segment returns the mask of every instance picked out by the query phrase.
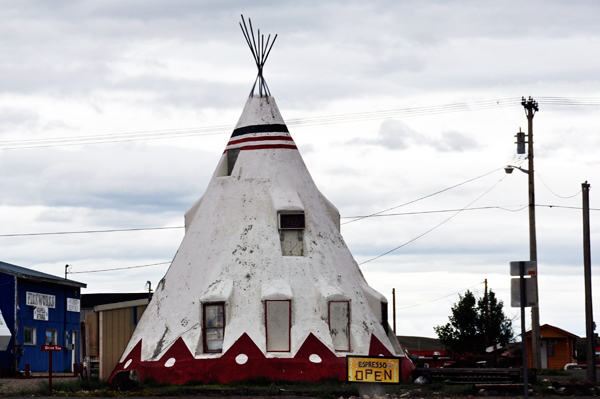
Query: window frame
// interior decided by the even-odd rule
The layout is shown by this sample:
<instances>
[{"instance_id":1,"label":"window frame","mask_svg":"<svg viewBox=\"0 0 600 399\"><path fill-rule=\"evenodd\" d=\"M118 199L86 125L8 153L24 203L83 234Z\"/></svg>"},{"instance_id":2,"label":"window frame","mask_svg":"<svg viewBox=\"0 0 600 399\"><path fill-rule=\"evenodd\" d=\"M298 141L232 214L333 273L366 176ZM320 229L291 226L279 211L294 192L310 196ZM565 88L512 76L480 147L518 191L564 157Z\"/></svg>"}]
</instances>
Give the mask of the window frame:
<instances>
[{"instance_id":1,"label":"window frame","mask_svg":"<svg viewBox=\"0 0 600 399\"><path fill-rule=\"evenodd\" d=\"M46 345L58 345L58 330L56 329L52 329L46 328L45 331L45 336L44 341ZM48 332L52 332L52 340L51 342L47 342L48 334Z\"/></svg>"},{"instance_id":2,"label":"window frame","mask_svg":"<svg viewBox=\"0 0 600 399\"><path fill-rule=\"evenodd\" d=\"M381 323L384 330L387 336L389 333L389 321L388 323L389 312L388 303L386 302L381 301L381 319L382 317Z\"/></svg>"},{"instance_id":3,"label":"window frame","mask_svg":"<svg viewBox=\"0 0 600 399\"><path fill-rule=\"evenodd\" d=\"M305 257L307 250L305 247L304 238L304 234L306 227L306 214L303 210L295 211L279 210L277 213L277 224L280 237L282 256L301 257ZM290 241L288 240L297 240L299 243L294 246L294 249L298 245L301 253L299 254L294 254L292 250L288 252L288 247L285 243ZM291 217L291 221L285 218Z\"/></svg>"},{"instance_id":4,"label":"window frame","mask_svg":"<svg viewBox=\"0 0 600 399\"><path fill-rule=\"evenodd\" d=\"M222 331L223 342L225 337L226 317L226 311L225 302L206 302L202 304L202 325L203 347L203 353L223 353L222 344L220 349L208 349L207 331L207 319L206 321L207 310L206 312L207 307L216 306L221 306L222 312L222 327L208 327L208 328L212 329L216 329L220 328Z\"/></svg>"},{"instance_id":5,"label":"window frame","mask_svg":"<svg viewBox=\"0 0 600 399\"><path fill-rule=\"evenodd\" d=\"M23 327L23 345L32 346L36 346L37 344L37 328L35 327L34 327L27 326ZM26 342L26 331L31 331L32 342Z\"/></svg>"},{"instance_id":6,"label":"window frame","mask_svg":"<svg viewBox=\"0 0 600 399\"><path fill-rule=\"evenodd\" d=\"M336 349L334 343L334 350L337 352L351 352L350 325L351 327L351 313L350 300L329 300L328 303L328 321L330 333L331 334L332 327L331 324L331 307L332 303L347 303L347 337L348 341L347 348L349 349Z\"/></svg>"},{"instance_id":7,"label":"window frame","mask_svg":"<svg viewBox=\"0 0 600 399\"><path fill-rule=\"evenodd\" d=\"M236 149L231 149L227 150L226 154L227 172L226 176L231 176L236 163L238 158L241 151L241 148L234 148Z\"/></svg>"},{"instance_id":8,"label":"window frame","mask_svg":"<svg viewBox=\"0 0 600 399\"><path fill-rule=\"evenodd\" d=\"M265 335L266 351L269 353L287 353L291 352L291 339L292 317L292 303L291 299L286 299L282 300L264 300L265 330ZM269 350L269 340L268 317L268 304L271 302L287 302L288 304L288 346L287 350Z\"/></svg>"}]
</instances>

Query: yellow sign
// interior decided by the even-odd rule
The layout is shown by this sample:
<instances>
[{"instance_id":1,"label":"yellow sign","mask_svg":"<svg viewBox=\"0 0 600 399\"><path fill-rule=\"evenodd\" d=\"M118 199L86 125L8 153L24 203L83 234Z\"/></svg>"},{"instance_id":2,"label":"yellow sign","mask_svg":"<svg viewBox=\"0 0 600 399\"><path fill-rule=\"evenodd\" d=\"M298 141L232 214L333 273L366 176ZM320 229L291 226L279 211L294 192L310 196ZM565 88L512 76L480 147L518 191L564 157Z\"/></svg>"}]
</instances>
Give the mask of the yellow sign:
<instances>
[{"instance_id":1,"label":"yellow sign","mask_svg":"<svg viewBox=\"0 0 600 399\"><path fill-rule=\"evenodd\" d=\"M347 381L352 382L400 383L400 358L392 357L373 357L347 356Z\"/></svg>"}]
</instances>

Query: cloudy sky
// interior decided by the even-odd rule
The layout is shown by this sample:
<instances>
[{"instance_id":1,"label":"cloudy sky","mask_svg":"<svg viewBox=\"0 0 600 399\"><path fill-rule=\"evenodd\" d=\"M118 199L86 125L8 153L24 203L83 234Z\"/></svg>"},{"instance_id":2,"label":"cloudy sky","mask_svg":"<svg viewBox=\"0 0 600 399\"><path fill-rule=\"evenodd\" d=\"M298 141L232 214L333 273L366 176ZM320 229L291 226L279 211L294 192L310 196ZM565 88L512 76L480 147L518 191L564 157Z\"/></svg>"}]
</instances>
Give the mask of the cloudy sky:
<instances>
[{"instance_id":1,"label":"cloudy sky","mask_svg":"<svg viewBox=\"0 0 600 399\"><path fill-rule=\"evenodd\" d=\"M264 75L317 186L341 210L343 236L370 284L389 298L394 287L397 299L397 330L400 335L436 336L432 327L446 323L452 305L467 288L483 296L484 279L505 303L505 311L520 332L519 310L510 306L509 261L528 259L527 176L517 171L506 176L505 164L527 166L526 158L516 155L513 134L528 127L520 96L533 96L541 108L534 118L540 306L541 324L550 323L578 335L585 335L581 182L591 183L592 264L600 259L600 193L599 121L600 105L600 34L597 28L600 3L584 1L479 2L453 1L265 1L261 2L153 1L66 1L0 1L0 260L61 276L67 263L71 266L71 278L88 284L87 293L143 291L147 280L158 284L183 237L183 214L204 191L250 91L257 71L238 25L242 13L264 33L279 34ZM600 316L600 295L597 291L593 307ZM593 266L594 287L598 288L598 266ZM380 216L351 220L392 208Z\"/></svg>"}]
</instances>

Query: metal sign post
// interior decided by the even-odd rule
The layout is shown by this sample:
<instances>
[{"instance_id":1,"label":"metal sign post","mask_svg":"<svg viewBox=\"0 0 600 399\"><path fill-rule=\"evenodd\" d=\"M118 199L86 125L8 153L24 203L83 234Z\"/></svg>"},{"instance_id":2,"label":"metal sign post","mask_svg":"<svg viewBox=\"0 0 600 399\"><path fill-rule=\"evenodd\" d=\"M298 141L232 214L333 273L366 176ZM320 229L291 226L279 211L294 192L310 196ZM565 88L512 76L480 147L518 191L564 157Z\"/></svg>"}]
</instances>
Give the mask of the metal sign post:
<instances>
[{"instance_id":1,"label":"metal sign post","mask_svg":"<svg viewBox=\"0 0 600 399\"><path fill-rule=\"evenodd\" d=\"M526 329L525 324L525 304L527 303L526 296L526 289L524 276L525 272L525 267L524 262L519 262L520 264L519 276L520 280L520 301L521 323L522 349L522 358L524 393L524 399L528 399L528 375L527 352Z\"/></svg>"},{"instance_id":2,"label":"metal sign post","mask_svg":"<svg viewBox=\"0 0 600 399\"><path fill-rule=\"evenodd\" d=\"M519 279L512 279L511 284L511 307L520 307L521 317L522 356L523 370L524 398L528 399L528 390L529 386L528 379L527 349L526 328L525 307L537 306L537 292L535 292L537 287L535 284L527 284L534 282L529 278L525 279L525 275L536 276L537 272L537 263L534 261L516 261L510 263L510 272L511 276L519 275ZM515 282L518 282L518 294L517 291Z\"/></svg>"},{"instance_id":3,"label":"metal sign post","mask_svg":"<svg viewBox=\"0 0 600 399\"><path fill-rule=\"evenodd\" d=\"M53 390L52 385L52 356L53 352L62 350L62 347L59 345L42 345L40 350L49 352L49 388L50 394Z\"/></svg>"}]
</instances>

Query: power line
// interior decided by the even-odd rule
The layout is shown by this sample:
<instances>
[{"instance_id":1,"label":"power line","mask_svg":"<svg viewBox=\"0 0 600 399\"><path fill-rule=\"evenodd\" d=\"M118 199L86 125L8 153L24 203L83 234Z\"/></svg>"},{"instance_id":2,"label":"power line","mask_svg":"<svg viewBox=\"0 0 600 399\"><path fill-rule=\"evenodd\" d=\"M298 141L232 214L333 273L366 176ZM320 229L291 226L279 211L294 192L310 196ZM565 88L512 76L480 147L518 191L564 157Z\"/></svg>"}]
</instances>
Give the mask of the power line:
<instances>
[{"instance_id":1,"label":"power line","mask_svg":"<svg viewBox=\"0 0 600 399\"><path fill-rule=\"evenodd\" d=\"M459 214L488 193L494 188L502 181L506 178L506 174L497 182L490 188L462 209L440 223L421 234L405 243L390 250L386 252L361 263L358 265L362 265L370 262L389 254L413 242L427 234L436 229L458 215Z\"/></svg>"},{"instance_id":2,"label":"power line","mask_svg":"<svg viewBox=\"0 0 600 399\"><path fill-rule=\"evenodd\" d=\"M595 106L600 105L600 98L590 97L536 97L539 104L556 105L561 105L584 106Z\"/></svg>"},{"instance_id":3,"label":"power line","mask_svg":"<svg viewBox=\"0 0 600 399\"><path fill-rule=\"evenodd\" d=\"M134 266L125 267L108 269L96 270L87 271L75 272L68 272L68 274L76 274L93 273L110 271L121 270L129 269L142 268L160 265L168 264L172 263L170 261L168 262L164 262L151 264Z\"/></svg>"},{"instance_id":4,"label":"power line","mask_svg":"<svg viewBox=\"0 0 600 399\"><path fill-rule=\"evenodd\" d=\"M354 220L343 223L343 225L351 223L367 218L372 217L391 210L411 204L416 202L433 196L444 192L460 186L478 179L484 177L497 171L505 167L503 167L496 169L479 176L455 185L436 192L420 198L407 202L403 204L386 209L366 216L360 217Z\"/></svg>"},{"instance_id":5,"label":"power line","mask_svg":"<svg viewBox=\"0 0 600 399\"><path fill-rule=\"evenodd\" d=\"M23 149L47 147L66 146L110 143L198 136L216 135L230 133L234 127L229 125L221 125L217 126L176 129L143 131L97 135L24 140L0 141L0 150ZM306 118L291 119L286 122L288 126L302 127L309 126L356 122L382 119L432 115L454 112L460 112L490 109L500 107L519 106L519 97L491 100L467 103L458 103L435 106L394 109L381 111L363 112Z\"/></svg>"},{"instance_id":6,"label":"power line","mask_svg":"<svg viewBox=\"0 0 600 399\"><path fill-rule=\"evenodd\" d=\"M493 206L494 207L465 208L457 210L449 210L427 211L402 213L398 214L375 215L379 217L407 215L446 212L455 212L457 213L436 226L417 237L402 245L377 257L360 264L367 263L394 251L412 242L421 237L445 223L461 212L472 210L499 209L514 212L520 211L529 207L526 205L514 210L501 207ZM66 234L77 234L100 233L136 231L151 230L176 229L184 228L184 226L175 226L171 227L145 228L123 229L97 230L62 232L42 233L14 234L0 235L0 237L31 236ZM170 261L145 265L141 265L117 268L96 270L77 272L68 272L68 274L77 274L101 272L141 268L150 267L159 265L170 264ZM560 208L581 210L581 207L537 204L536 207ZM475 200L471 204L478 200L494 188L502 179L491 188ZM591 208L590 210L600 211L600 209Z\"/></svg>"},{"instance_id":7,"label":"power line","mask_svg":"<svg viewBox=\"0 0 600 399\"><path fill-rule=\"evenodd\" d=\"M170 227L161 227L139 228L116 229L100 230L95 230L73 231L57 232L35 233L27 233L5 234L0 234L0 237L8 237L31 236L61 235L76 234L106 233L118 232L141 231L157 230L176 229L181 229L185 226L172 226Z\"/></svg>"},{"instance_id":8,"label":"power line","mask_svg":"<svg viewBox=\"0 0 600 399\"><path fill-rule=\"evenodd\" d=\"M182 229L186 226L171 226L169 227L130 228L122 229L92 230L72 231L36 233L22 233L0 234L0 237L18 237L37 236L60 235L83 234L111 233L116 232L147 231L173 229ZM440 210L420 211L380 215L376 214L364 216L341 216L341 218L357 219L361 220L370 217L377 217L400 216L439 213L443 213L460 211L460 209L448 209L444 210ZM463 211L498 209L513 212L517 212L527 208L527 205L518 205L519 209L509 209L505 207L495 206L489 206L465 209ZM550 207L559 207L550 205Z\"/></svg>"},{"instance_id":9,"label":"power line","mask_svg":"<svg viewBox=\"0 0 600 399\"><path fill-rule=\"evenodd\" d=\"M405 307L397 309L398 310L402 310L415 307L420 306L434 302L460 293L470 289L484 283L485 282L480 282L464 289L458 291L451 294L445 295L445 296L422 303Z\"/></svg>"},{"instance_id":10,"label":"power line","mask_svg":"<svg viewBox=\"0 0 600 399\"><path fill-rule=\"evenodd\" d=\"M538 171L535 171L538 176L544 185L548 190L551 193L557 197L564 199L569 199L574 197L578 195L583 191L581 190L580 190L576 193L570 196L562 196L557 194L553 191L551 190L542 177L539 173Z\"/></svg>"},{"instance_id":11,"label":"power line","mask_svg":"<svg viewBox=\"0 0 600 399\"><path fill-rule=\"evenodd\" d=\"M111 143L186 137L228 134L235 127L231 125L218 125L216 126L142 131L82 136L24 140L0 141L0 150L22 149ZM441 114L456 112L463 112L516 106L520 105L520 97L507 98L466 103L456 103L434 106L403 108L379 111L363 112L304 118L291 119L287 121L288 126L302 127L309 126L357 122L393 118L400 118ZM586 97L539 97L539 104L570 106L595 106L600 105L600 98Z\"/></svg>"},{"instance_id":12,"label":"power line","mask_svg":"<svg viewBox=\"0 0 600 399\"><path fill-rule=\"evenodd\" d=\"M340 218L358 219L362 220L362 219L370 217L379 217L398 216L415 215L426 214L441 213L454 212L461 211L461 209L444 209L442 210L418 211L412 212L408 212L388 214L375 214L367 216L346 216ZM528 208L528 205L518 205L519 209L510 209L506 207L496 206L475 207L475 208L462 209L462 211L484 210L493 209L498 209L511 212L518 212Z\"/></svg>"},{"instance_id":13,"label":"power line","mask_svg":"<svg viewBox=\"0 0 600 399\"><path fill-rule=\"evenodd\" d=\"M506 207L496 206L488 206L462 209L448 209L410 212L387 214L375 214L363 216L341 216L341 218L356 219L363 219L371 217L378 217L401 216L426 214L470 211L479 210L498 209L511 212L518 212L526 209L529 205L514 205L520 207L516 209L510 209ZM35 236L58 235L81 234L111 233L116 232L145 231L173 229L182 229L186 227L182 226L171 226L169 227L132 228L124 229L92 230L55 232L35 233L26 233L0 234L0 237L12 237ZM535 207L559 208L581 210L581 207L543 204L536 204ZM590 211L600 211L600 208L590 208Z\"/></svg>"}]
</instances>

